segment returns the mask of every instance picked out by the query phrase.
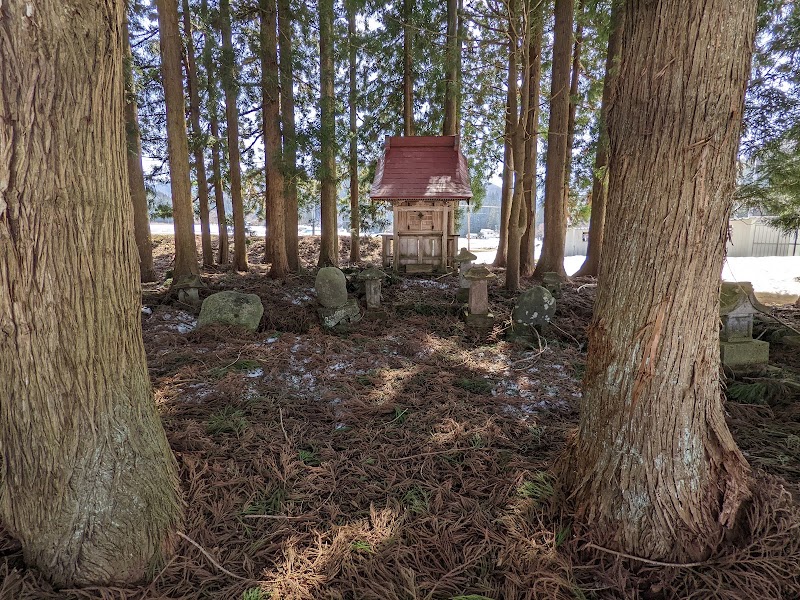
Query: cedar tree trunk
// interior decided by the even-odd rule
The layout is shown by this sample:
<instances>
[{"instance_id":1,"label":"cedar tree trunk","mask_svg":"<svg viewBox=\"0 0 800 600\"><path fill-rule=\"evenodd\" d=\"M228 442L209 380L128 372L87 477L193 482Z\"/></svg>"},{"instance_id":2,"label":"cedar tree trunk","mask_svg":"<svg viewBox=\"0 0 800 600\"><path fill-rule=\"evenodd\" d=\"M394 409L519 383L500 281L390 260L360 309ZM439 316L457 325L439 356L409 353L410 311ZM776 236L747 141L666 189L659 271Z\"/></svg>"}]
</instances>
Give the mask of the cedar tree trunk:
<instances>
[{"instance_id":1,"label":"cedar tree trunk","mask_svg":"<svg viewBox=\"0 0 800 600\"><path fill-rule=\"evenodd\" d=\"M555 15L551 94L546 157L546 167L544 201L544 235L541 255L536 267L534 275L539 278L546 272L555 272L565 276L564 261L566 230L566 212L564 202L564 187L567 153L567 135L570 101L569 97L571 46L573 15L573 0L555 0Z\"/></svg>"},{"instance_id":2,"label":"cedar tree trunk","mask_svg":"<svg viewBox=\"0 0 800 600\"><path fill-rule=\"evenodd\" d=\"M542 2L533 9L529 47L528 90L529 95L526 131L524 176L523 181L527 227L522 237L520 251L520 275L527 277L533 274L536 233L536 172L538 161L538 131L542 41L543 33L544 3Z\"/></svg>"},{"instance_id":3,"label":"cedar tree trunk","mask_svg":"<svg viewBox=\"0 0 800 600\"><path fill-rule=\"evenodd\" d=\"M357 145L357 86L356 39L355 2L351 0L347 3L348 15L349 84L349 128L350 132L349 151L350 199L350 263L357 263L360 258L360 221L359 198L358 162Z\"/></svg>"},{"instance_id":4,"label":"cedar tree trunk","mask_svg":"<svg viewBox=\"0 0 800 600\"><path fill-rule=\"evenodd\" d=\"M414 30L412 26L413 10L414 4L413 0L402 0L403 42L403 113L404 135L409 136L414 136L414 106L413 89L414 85L413 62L413 44Z\"/></svg>"},{"instance_id":5,"label":"cedar tree trunk","mask_svg":"<svg viewBox=\"0 0 800 600\"><path fill-rule=\"evenodd\" d=\"M282 150L282 162L285 190L285 227L286 251L289 269L294 272L299 269L298 208L297 175L297 149L294 107L293 55L292 44L293 29L290 0L277 0L278 12L280 88L280 107L283 145Z\"/></svg>"},{"instance_id":6,"label":"cedar tree trunk","mask_svg":"<svg viewBox=\"0 0 800 600\"><path fill-rule=\"evenodd\" d=\"M756 0L680 0L659 3L635 0L625 3L618 95L608 114L610 141L607 233L601 260L601 275L591 330L579 430L570 447L564 475L578 516L598 543L645 558L675 561L703 560L736 521L741 504L749 496L748 466L725 423L720 385L718 321L720 278L735 178L735 168L755 25Z\"/></svg>"},{"instance_id":7,"label":"cedar tree trunk","mask_svg":"<svg viewBox=\"0 0 800 600\"><path fill-rule=\"evenodd\" d=\"M149 214L142 161L141 139L138 118L137 99L132 74L132 59L128 27L126 18L123 23L124 65L125 87L125 104L124 109L127 150L127 168L133 208L134 231L139 257L140 278L142 282L151 282L156 280L153 263L151 235L149 225Z\"/></svg>"},{"instance_id":8,"label":"cedar tree trunk","mask_svg":"<svg viewBox=\"0 0 800 600\"><path fill-rule=\"evenodd\" d=\"M221 172L219 123L218 118L218 90L216 76L216 66L213 59L213 50L215 46L214 33L214 28L208 26L210 21L207 0L203 0L201 4L201 12L207 25L203 50L203 62L206 74L207 90L207 108L211 138L210 146L212 161L212 183L214 187L214 193L218 225L219 247L218 262L223 265L229 263L229 241L227 227L227 220L224 201L224 186Z\"/></svg>"},{"instance_id":9,"label":"cedar tree trunk","mask_svg":"<svg viewBox=\"0 0 800 600\"><path fill-rule=\"evenodd\" d=\"M259 0L261 15L260 33L261 38L262 86L262 109L265 152L266 192L266 209L268 232L267 242L269 246L268 252L271 261L270 278L284 278L289 272L284 234L285 224L284 185L281 152L281 126L279 110L279 75L277 51L277 15L276 0Z\"/></svg>"},{"instance_id":10,"label":"cedar tree trunk","mask_svg":"<svg viewBox=\"0 0 800 600\"><path fill-rule=\"evenodd\" d=\"M143 580L171 552L171 538L180 518L176 469L152 396L140 328L140 289L126 160L123 108L123 3L98 0L64 1L44 0L37 2L5 1L0 22L0 399L0 447L3 459L0 476L0 520L21 543L25 560L58 586L125 585Z\"/></svg>"},{"instance_id":11,"label":"cedar tree trunk","mask_svg":"<svg viewBox=\"0 0 800 600\"><path fill-rule=\"evenodd\" d=\"M248 271L248 266L244 213L241 178L241 166L239 144L239 133L238 88L236 62L233 48L231 27L230 4L229 0L220 0L219 7L221 36L222 40L222 82L225 93L228 149L234 236L234 247L233 268L239 271Z\"/></svg>"},{"instance_id":12,"label":"cedar tree trunk","mask_svg":"<svg viewBox=\"0 0 800 600\"><path fill-rule=\"evenodd\" d=\"M319 0L320 49L321 161L321 245L318 266L338 266L337 205L336 182L335 98L334 93L333 25L334 17L333 0Z\"/></svg>"},{"instance_id":13,"label":"cedar tree trunk","mask_svg":"<svg viewBox=\"0 0 800 600\"><path fill-rule=\"evenodd\" d=\"M161 59L162 83L165 97L170 178L175 236L175 259L173 275L173 285L199 275L196 244L194 232L194 220L189 163L188 139L186 127L181 60L182 45L178 22L177 0L158 0L157 5Z\"/></svg>"},{"instance_id":14,"label":"cedar tree trunk","mask_svg":"<svg viewBox=\"0 0 800 600\"><path fill-rule=\"evenodd\" d=\"M598 126L598 139L593 176L587 257L575 276L598 276L606 213L606 202L608 179L607 165L608 161L608 138L607 117L609 108L612 102L615 78L617 74L622 22L622 0L613 1L601 104Z\"/></svg>"},{"instance_id":15,"label":"cedar tree trunk","mask_svg":"<svg viewBox=\"0 0 800 600\"><path fill-rule=\"evenodd\" d=\"M197 178L198 195L201 230L201 238L203 265L208 267L213 265L213 253L210 230L208 185L205 167L203 133L200 124L200 103L196 62L189 0L182 0L182 12L186 44L185 63L190 104L189 109L192 137L191 146Z\"/></svg>"},{"instance_id":16,"label":"cedar tree trunk","mask_svg":"<svg viewBox=\"0 0 800 600\"><path fill-rule=\"evenodd\" d=\"M460 20L459 10L460 6L460 0L447 0L447 18L446 57L445 64L446 72L444 108L443 135L458 135L460 127L459 110L460 86L460 57L461 53Z\"/></svg>"},{"instance_id":17,"label":"cedar tree trunk","mask_svg":"<svg viewBox=\"0 0 800 600\"><path fill-rule=\"evenodd\" d=\"M511 105L515 100L511 97L516 91L516 86L508 86L507 91L504 131L504 151L501 190L500 223L498 249L493 263L494 267L506 267L508 243L508 229L513 197L513 176L512 127ZM509 39L507 83L512 81L512 71L516 74L516 49L512 47Z\"/></svg>"}]
</instances>

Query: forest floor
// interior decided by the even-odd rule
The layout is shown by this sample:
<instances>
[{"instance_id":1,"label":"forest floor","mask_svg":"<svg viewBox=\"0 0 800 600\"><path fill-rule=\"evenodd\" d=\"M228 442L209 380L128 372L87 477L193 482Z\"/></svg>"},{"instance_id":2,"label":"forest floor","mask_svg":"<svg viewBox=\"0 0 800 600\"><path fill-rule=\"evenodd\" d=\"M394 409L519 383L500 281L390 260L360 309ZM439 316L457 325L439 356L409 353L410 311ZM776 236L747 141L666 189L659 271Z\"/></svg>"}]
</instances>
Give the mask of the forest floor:
<instances>
[{"instance_id":1,"label":"forest floor","mask_svg":"<svg viewBox=\"0 0 800 600\"><path fill-rule=\"evenodd\" d=\"M220 327L195 331L196 311L169 296L166 282L144 286L142 329L155 396L180 472L186 514L177 550L148 586L54 591L23 563L18 545L0 530L0 599L160 599L504 600L535 598L800 598L800 572L753 578L760 561L782 570L778 556L798 549L752 547L728 562L714 559L690 569L649 564L590 549L558 508L549 471L577 422L588 327L597 284L589 278L566 283L553 328L533 347L521 347L504 339L514 298L502 289L502 273L489 289L496 327L483 337L466 332L454 297L458 282L454 275L393 278L383 289L384 309L344 329L323 331L316 314L311 271L277 282L266 278L262 241L250 244L251 270L246 275L215 268L204 272L205 295L228 288L259 294L266 309L259 332L251 334ZM787 506L800 490L800 411L796 407L800 352L777 342L781 328L772 323L759 332L774 339L772 360L782 368L764 376L730 383L738 401L727 400L728 423L751 464L769 475L759 475L774 491L783 486ZM171 237L154 239L157 269L162 278L171 266ZM796 514L786 507L768 515L767 535L781 529ZM787 307L774 309L780 319L800 329L800 311ZM309 267L316 252L315 240L303 238L301 252ZM378 245L368 248L369 259L378 264ZM785 596L787 579L795 593Z\"/></svg>"}]
</instances>

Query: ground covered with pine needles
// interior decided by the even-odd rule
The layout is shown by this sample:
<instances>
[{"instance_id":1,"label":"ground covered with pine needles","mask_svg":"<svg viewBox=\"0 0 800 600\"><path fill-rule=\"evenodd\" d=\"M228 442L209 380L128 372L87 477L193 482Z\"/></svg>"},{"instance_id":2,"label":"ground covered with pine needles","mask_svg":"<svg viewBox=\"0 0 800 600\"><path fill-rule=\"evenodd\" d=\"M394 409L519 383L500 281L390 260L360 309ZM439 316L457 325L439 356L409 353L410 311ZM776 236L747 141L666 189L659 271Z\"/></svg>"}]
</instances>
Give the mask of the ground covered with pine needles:
<instances>
[{"instance_id":1,"label":"ground covered with pine needles","mask_svg":"<svg viewBox=\"0 0 800 600\"><path fill-rule=\"evenodd\" d=\"M480 337L465 330L454 295L458 284L454 275L393 278L384 288L384 308L343 329L324 331L316 315L311 271L277 283L266 278L262 242L251 244L252 270L246 276L215 268L204 273L209 293L231 288L260 295L266 308L259 332L252 334L221 327L195 331L196 311L170 296L166 281L145 286L142 325L155 398L180 469L186 516L176 552L145 587L53 591L35 571L25 570L18 545L0 530L0 599L178 599L487 600L542 598L800 598L800 541L797 503L800 475L800 368L795 351L779 342L786 325L768 322L757 330L773 340L775 368L756 377L729 381L727 409L732 430L758 475L757 493L771 501L753 503L747 514L751 537L701 564L681 566L640 561L589 546L571 522L549 471L575 424L585 361L586 337L596 286L592 279L568 282L552 328L537 343L524 347L504 339L514 298L501 290L502 274L489 290L496 321L494 330ZM172 244L164 237L155 241L159 273L166 277ZM799 328L800 313L792 309L775 310L783 323ZM315 256L313 240L304 239L301 251L308 267ZM377 263L377 243L367 250Z\"/></svg>"}]
</instances>

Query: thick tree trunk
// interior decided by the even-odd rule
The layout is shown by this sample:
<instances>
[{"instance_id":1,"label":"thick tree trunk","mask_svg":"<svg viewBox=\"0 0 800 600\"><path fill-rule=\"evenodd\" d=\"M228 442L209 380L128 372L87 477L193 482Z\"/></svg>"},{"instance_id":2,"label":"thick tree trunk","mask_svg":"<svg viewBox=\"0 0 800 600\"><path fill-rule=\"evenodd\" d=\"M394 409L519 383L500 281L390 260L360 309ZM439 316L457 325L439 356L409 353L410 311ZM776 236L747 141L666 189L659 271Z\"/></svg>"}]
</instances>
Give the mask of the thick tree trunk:
<instances>
[{"instance_id":1,"label":"thick tree trunk","mask_svg":"<svg viewBox=\"0 0 800 600\"><path fill-rule=\"evenodd\" d=\"M233 268L239 271L248 271L248 266L244 213L241 178L241 164L239 144L239 125L237 69L232 40L230 5L229 0L220 0L219 6L222 43L222 82L225 93L229 166L234 236L234 247Z\"/></svg>"},{"instance_id":2,"label":"thick tree trunk","mask_svg":"<svg viewBox=\"0 0 800 600\"><path fill-rule=\"evenodd\" d=\"M182 45L178 22L177 0L157 0L162 80L164 91L167 119L168 152L170 169L170 184L172 199L176 254L173 275L173 286L199 275L194 228L194 216L191 189L188 142L186 124L181 61Z\"/></svg>"},{"instance_id":3,"label":"thick tree trunk","mask_svg":"<svg viewBox=\"0 0 800 600\"><path fill-rule=\"evenodd\" d=\"M212 161L212 183L214 187L215 206L217 215L219 240L218 259L219 264L224 265L229 262L229 242L227 228L227 220L224 201L224 186L221 173L220 154L220 139L218 119L218 90L216 76L216 66L213 60L213 49L215 45L213 28L209 27L206 34L203 52L203 62L206 74L207 90L207 109L211 136L212 140L210 146ZM201 11L203 18L208 25L209 16L207 0L203 0L201 4Z\"/></svg>"},{"instance_id":4,"label":"thick tree trunk","mask_svg":"<svg viewBox=\"0 0 800 600\"><path fill-rule=\"evenodd\" d=\"M414 130L414 101L413 92L414 84L413 61L413 44L414 30L412 25L414 0L403 0L402 7L403 35L403 109L404 135L409 136L415 135Z\"/></svg>"},{"instance_id":5,"label":"thick tree trunk","mask_svg":"<svg viewBox=\"0 0 800 600\"><path fill-rule=\"evenodd\" d=\"M567 132L564 187L564 199L565 211L569 205L570 182L572 167L572 155L574 143L576 114L579 100L579 86L581 66L581 57L583 36L582 13L584 6L584 0L578 0L577 7L578 16L575 26L575 39L572 54L572 62L569 98L570 96Z\"/></svg>"},{"instance_id":6,"label":"thick tree trunk","mask_svg":"<svg viewBox=\"0 0 800 600\"><path fill-rule=\"evenodd\" d=\"M285 232L287 260L290 270L294 272L299 269L298 208L297 177L297 151L295 115L292 36L293 37L292 15L290 0L278 0L278 22L280 57L279 63L280 75L280 94L282 137L283 141L282 152L282 162L285 190Z\"/></svg>"},{"instance_id":7,"label":"thick tree trunk","mask_svg":"<svg viewBox=\"0 0 800 600\"><path fill-rule=\"evenodd\" d=\"M123 23L125 103L124 112L127 147L127 170L133 208L134 231L139 257L139 266L140 278L142 282L151 282L156 280L153 263L151 235L149 225L149 213L142 161L141 139L138 118L137 99L132 74L132 59L128 27L126 18Z\"/></svg>"},{"instance_id":8,"label":"thick tree trunk","mask_svg":"<svg viewBox=\"0 0 800 600\"><path fill-rule=\"evenodd\" d=\"M0 27L0 367L0 444L3 460L0 482L0 520L21 543L25 560L58 586L129 584L145 578L171 552L171 534L180 519L176 467L153 401L140 331L140 288L126 165L125 132L123 126L123 3L102 1L60 2L43 0L36 3L4 2Z\"/></svg>"},{"instance_id":9,"label":"thick tree trunk","mask_svg":"<svg viewBox=\"0 0 800 600\"><path fill-rule=\"evenodd\" d=\"M514 167L514 185L508 232L508 244L506 274L506 290L516 292L519 288L521 242L523 233L527 226L527 212L525 208L524 184L525 178L525 158L527 117L530 99L529 89L530 81L528 76L530 62L529 43L531 33L529 24L530 14L530 7L527 0L513 0L510 4L510 20L514 25L509 29L518 31L511 34L511 45L514 49L514 53L520 55L519 67L523 74L522 87L519 91L517 64L516 56L513 61L514 68L509 70L508 86L514 90L509 110L511 117L511 131L512 159Z\"/></svg>"},{"instance_id":10,"label":"thick tree trunk","mask_svg":"<svg viewBox=\"0 0 800 600\"><path fill-rule=\"evenodd\" d=\"M192 136L191 151L193 155L197 178L198 196L201 230L201 240L203 265L209 267L213 265L213 253L210 230L208 185L205 164L203 140L204 136L200 124L200 104L197 71L189 0L182 0L182 5L184 32L186 43L185 63L190 104L189 108Z\"/></svg>"},{"instance_id":11,"label":"thick tree trunk","mask_svg":"<svg viewBox=\"0 0 800 600\"><path fill-rule=\"evenodd\" d=\"M359 198L358 160L357 145L357 104L356 22L355 18L356 14L354 1L350 0L347 5L348 13L348 39L349 61L349 128L350 132L349 151L350 199L350 263L357 263L360 258L360 221Z\"/></svg>"},{"instance_id":12,"label":"thick tree trunk","mask_svg":"<svg viewBox=\"0 0 800 600\"><path fill-rule=\"evenodd\" d=\"M504 132L504 150L501 189L500 224L498 247L493 263L494 267L506 267L507 259L509 222L513 198L513 156L511 139L512 135L510 105L516 100L511 96L516 93L516 86L508 86L507 90ZM507 82L512 81L512 70L515 74L517 70L516 59L516 51L509 43L507 74Z\"/></svg>"},{"instance_id":13,"label":"thick tree trunk","mask_svg":"<svg viewBox=\"0 0 800 600\"><path fill-rule=\"evenodd\" d=\"M284 232L285 228L284 182L283 176L281 152L282 148L279 107L279 74L277 50L277 15L276 0L260 0L261 20L262 106L265 149L265 165L267 188L266 212L268 219L269 234L267 239L271 261L270 278L284 278L289 272Z\"/></svg>"},{"instance_id":14,"label":"thick tree trunk","mask_svg":"<svg viewBox=\"0 0 800 600\"><path fill-rule=\"evenodd\" d=\"M622 7L621 0L613 0L601 104L598 126L598 140L594 166L587 257L575 276L598 276L605 223L608 176L607 168L608 158L608 138L607 117L609 108L612 102L615 78L617 74L622 24Z\"/></svg>"},{"instance_id":15,"label":"thick tree trunk","mask_svg":"<svg viewBox=\"0 0 800 600\"><path fill-rule=\"evenodd\" d=\"M525 202L524 209L527 215L525 232L522 237L520 249L520 275L527 277L533 274L536 233L536 171L538 163L538 129L542 47L544 8L545 3L541 2L533 10L529 46L528 91L529 95L526 130L524 177L523 181Z\"/></svg>"},{"instance_id":16,"label":"thick tree trunk","mask_svg":"<svg viewBox=\"0 0 800 600\"><path fill-rule=\"evenodd\" d=\"M318 265L323 266L338 266L337 206L336 183L335 97L334 92L333 25L334 15L333 0L319 0L320 49L321 129L321 177L321 245Z\"/></svg>"},{"instance_id":17,"label":"thick tree trunk","mask_svg":"<svg viewBox=\"0 0 800 600\"><path fill-rule=\"evenodd\" d=\"M735 164L754 35L756 0L680 0L658 3L626 2L617 97L609 113L610 148L607 234L601 260L601 275L590 339L579 432L570 449L563 474L580 518L598 543L650 559L678 561L703 560L736 521L741 504L748 496L748 466L726 426L720 391L718 333L720 277L735 178Z\"/></svg>"},{"instance_id":18,"label":"thick tree trunk","mask_svg":"<svg viewBox=\"0 0 800 600\"><path fill-rule=\"evenodd\" d=\"M446 57L445 64L446 74L444 108L443 135L459 135L460 124L459 113L461 52L460 21L459 9L461 0L447 0L447 20Z\"/></svg>"},{"instance_id":19,"label":"thick tree trunk","mask_svg":"<svg viewBox=\"0 0 800 600\"><path fill-rule=\"evenodd\" d=\"M573 0L555 0L555 18L551 93L546 162L544 205L544 235L541 255L534 273L535 277L540 277L546 272L555 272L565 276L564 261L566 230L566 212L564 204L564 189L568 125L571 46L573 15Z\"/></svg>"}]
</instances>

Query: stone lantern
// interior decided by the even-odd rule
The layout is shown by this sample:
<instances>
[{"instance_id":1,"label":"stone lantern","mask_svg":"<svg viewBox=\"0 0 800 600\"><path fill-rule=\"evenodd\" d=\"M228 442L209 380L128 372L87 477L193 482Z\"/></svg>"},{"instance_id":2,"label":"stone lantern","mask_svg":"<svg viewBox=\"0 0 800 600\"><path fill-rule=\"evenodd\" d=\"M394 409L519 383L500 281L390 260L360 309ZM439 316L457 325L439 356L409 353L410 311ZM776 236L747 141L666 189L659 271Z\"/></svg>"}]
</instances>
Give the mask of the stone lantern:
<instances>
[{"instance_id":1,"label":"stone lantern","mask_svg":"<svg viewBox=\"0 0 800 600\"><path fill-rule=\"evenodd\" d=\"M199 290L206 287L198 275L193 275L174 284L173 287L177 292L178 300L182 303L194 306L199 306L201 303L199 296Z\"/></svg>"},{"instance_id":2,"label":"stone lantern","mask_svg":"<svg viewBox=\"0 0 800 600\"><path fill-rule=\"evenodd\" d=\"M459 289L455 298L461 302L466 302L469 296L470 282L466 277L466 273L472 268L477 256L470 252L466 248L462 248L458 254L451 260L458 265L459 277Z\"/></svg>"},{"instance_id":3,"label":"stone lantern","mask_svg":"<svg viewBox=\"0 0 800 600\"><path fill-rule=\"evenodd\" d=\"M489 312L488 297L488 280L496 277L482 264L473 267L465 273L464 277L470 284L468 302L468 308L465 314L465 320L468 325L476 329L488 329L492 327L494 323L494 315Z\"/></svg>"},{"instance_id":4,"label":"stone lantern","mask_svg":"<svg viewBox=\"0 0 800 600\"><path fill-rule=\"evenodd\" d=\"M723 282L720 297L720 317L721 321L720 342L720 355L721 361L724 366L734 370L756 369L767 364L769 357L769 342L752 339L754 314L765 309L755 297L751 282Z\"/></svg>"},{"instance_id":5,"label":"stone lantern","mask_svg":"<svg viewBox=\"0 0 800 600\"><path fill-rule=\"evenodd\" d=\"M367 309L380 309L381 301L381 286L385 273L378 268L371 265L367 265L367 269L362 272L358 275L359 280L364 281L365 287Z\"/></svg>"},{"instance_id":6,"label":"stone lantern","mask_svg":"<svg viewBox=\"0 0 800 600\"><path fill-rule=\"evenodd\" d=\"M553 297L557 299L561 297L563 280L560 274L551 271L543 273L542 285Z\"/></svg>"}]
</instances>

